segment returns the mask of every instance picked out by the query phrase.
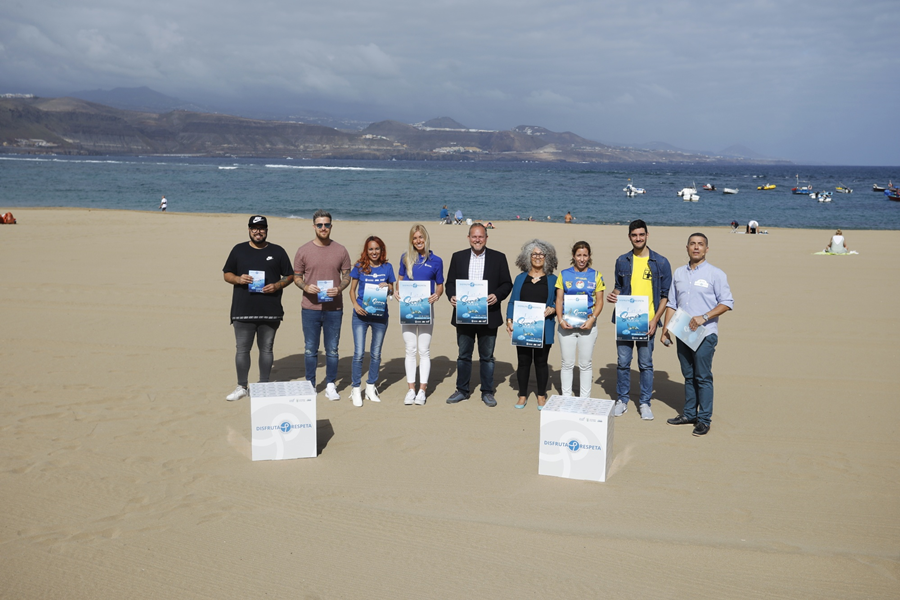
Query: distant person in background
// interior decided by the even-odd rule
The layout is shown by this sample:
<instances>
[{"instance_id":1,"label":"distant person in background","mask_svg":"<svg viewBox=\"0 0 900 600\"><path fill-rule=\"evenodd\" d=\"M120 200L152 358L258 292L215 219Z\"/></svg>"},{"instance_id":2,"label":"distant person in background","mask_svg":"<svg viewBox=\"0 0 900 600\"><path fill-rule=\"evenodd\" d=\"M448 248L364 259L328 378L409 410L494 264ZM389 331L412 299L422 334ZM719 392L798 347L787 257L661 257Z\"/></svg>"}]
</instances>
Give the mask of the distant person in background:
<instances>
[{"instance_id":1,"label":"distant person in background","mask_svg":"<svg viewBox=\"0 0 900 600\"><path fill-rule=\"evenodd\" d=\"M739 224L736 220L732 220L731 225L733 234L738 228L739 226Z\"/></svg>"},{"instance_id":2,"label":"distant person in background","mask_svg":"<svg viewBox=\"0 0 900 600\"><path fill-rule=\"evenodd\" d=\"M755 220L750 220L747 226L746 233L751 234L758 234L759 223Z\"/></svg>"},{"instance_id":3,"label":"distant person in background","mask_svg":"<svg viewBox=\"0 0 900 600\"><path fill-rule=\"evenodd\" d=\"M460 225L463 221L463 214L461 210L462 209L458 209L455 214L455 221L457 225Z\"/></svg>"},{"instance_id":4,"label":"distant person in background","mask_svg":"<svg viewBox=\"0 0 900 600\"><path fill-rule=\"evenodd\" d=\"M488 222L486 225L486 229L491 230L492 230L495 228L492 223L493 222Z\"/></svg>"},{"instance_id":5,"label":"distant person in background","mask_svg":"<svg viewBox=\"0 0 900 600\"><path fill-rule=\"evenodd\" d=\"M571 223L574 221L574 217L572 216L571 211L567 212L564 219L565 223Z\"/></svg>"},{"instance_id":6,"label":"distant person in background","mask_svg":"<svg viewBox=\"0 0 900 600\"><path fill-rule=\"evenodd\" d=\"M165 196L163 195L158 209L165 213L167 209L167 200Z\"/></svg>"},{"instance_id":7,"label":"distant person in background","mask_svg":"<svg viewBox=\"0 0 900 600\"><path fill-rule=\"evenodd\" d=\"M440 212L439 222L443 224L450 222L450 214L447 205L444 205Z\"/></svg>"},{"instance_id":8,"label":"distant person in background","mask_svg":"<svg viewBox=\"0 0 900 600\"><path fill-rule=\"evenodd\" d=\"M844 254L849 252L849 248L847 247L846 242L841 229L837 229L828 246L826 246L825 251L835 254Z\"/></svg>"}]
</instances>

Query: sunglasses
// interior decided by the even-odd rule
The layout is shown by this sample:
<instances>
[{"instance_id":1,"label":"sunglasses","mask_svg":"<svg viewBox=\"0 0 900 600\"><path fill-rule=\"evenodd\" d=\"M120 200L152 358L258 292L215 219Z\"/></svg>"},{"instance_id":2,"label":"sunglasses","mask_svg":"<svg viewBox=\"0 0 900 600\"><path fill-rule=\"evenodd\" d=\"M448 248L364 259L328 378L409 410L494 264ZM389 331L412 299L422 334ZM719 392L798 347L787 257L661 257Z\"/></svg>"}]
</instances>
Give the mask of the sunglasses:
<instances>
[{"instance_id":1,"label":"sunglasses","mask_svg":"<svg viewBox=\"0 0 900 600\"><path fill-rule=\"evenodd\" d=\"M331 229L332 227L332 223L316 223L315 225L317 229L323 229L323 228L327 229Z\"/></svg>"}]
</instances>

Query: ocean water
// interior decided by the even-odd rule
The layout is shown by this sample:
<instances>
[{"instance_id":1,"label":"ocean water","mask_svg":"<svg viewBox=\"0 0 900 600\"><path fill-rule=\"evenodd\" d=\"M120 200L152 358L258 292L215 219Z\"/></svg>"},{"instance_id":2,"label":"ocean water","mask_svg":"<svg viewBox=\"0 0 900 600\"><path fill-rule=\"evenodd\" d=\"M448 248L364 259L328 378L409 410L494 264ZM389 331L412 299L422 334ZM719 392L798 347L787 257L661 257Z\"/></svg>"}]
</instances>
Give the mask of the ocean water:
<instances>
[{"instance_id":1,"label":"ocean water","mask_svg":"<svg viewBox=\"0 0 900 600\"><path fill-rule=\"evenodd\" d=\"M327 208L336 219L434 221L443 205L477 220L500 221L521 218L561 221L567 210L581 223L622 224L640 217L652 225L717 226L757 219L762 227L874 229L900 229L900 204L871 191L873 183L900 182L900 167L749 166L594 164L507 162L359 161L175 157L44 157L0 155L1 207L72 207L156 210L163 193L167 196L170 211L230 213L307 218L318 208ZM852 194L835 193L832 203L820 203L808 197L790 194L797 175L816 189L832 190L841 185L854 189ZM685 204L676 192L692 183L717 185L717 192L700 192L700 202ZM622 190L630 180L647 194L628 199ZM722 195L724 187L738 187L738 195ZM757 185L776 184L775 190L757 191Z\"/></svg>"}]
</instances>

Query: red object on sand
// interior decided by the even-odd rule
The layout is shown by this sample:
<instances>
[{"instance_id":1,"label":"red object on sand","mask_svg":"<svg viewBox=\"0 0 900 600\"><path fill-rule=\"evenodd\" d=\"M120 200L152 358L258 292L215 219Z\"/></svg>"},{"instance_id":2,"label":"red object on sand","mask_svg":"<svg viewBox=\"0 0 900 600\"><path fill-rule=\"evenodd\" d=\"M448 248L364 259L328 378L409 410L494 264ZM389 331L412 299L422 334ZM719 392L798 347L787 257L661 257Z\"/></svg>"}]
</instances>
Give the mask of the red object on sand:
<instances>
[{"instance_id":1,"label":"red object on sand","mask_svg":"<svg viewBox=\"0 0 900 600\"><path fill-rule=\"evenodd\" d=\"M16 224L16 220L11 212L8 212L2 215L2 223L5 224Z\"/></svg>"}]
</instances>

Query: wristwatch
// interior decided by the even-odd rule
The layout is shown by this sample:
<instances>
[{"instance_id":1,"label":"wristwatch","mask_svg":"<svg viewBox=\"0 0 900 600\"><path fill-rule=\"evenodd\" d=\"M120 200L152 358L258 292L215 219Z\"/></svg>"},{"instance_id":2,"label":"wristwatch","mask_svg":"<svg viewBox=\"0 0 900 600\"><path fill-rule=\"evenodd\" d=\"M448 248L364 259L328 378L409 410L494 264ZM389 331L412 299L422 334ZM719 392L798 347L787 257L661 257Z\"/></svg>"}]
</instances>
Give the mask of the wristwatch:
<instances>
[{"instance_id":1,"label":"wristwatch","mask_svg":"<svg viewBox=\"0 0 900 600\"><path fill-rule=\"evenodd\" d=\"M704 322L708 322L709 320L709 318L708 313L704 313L702 316L704 320Z\"/></svg>"}]
</instances>

